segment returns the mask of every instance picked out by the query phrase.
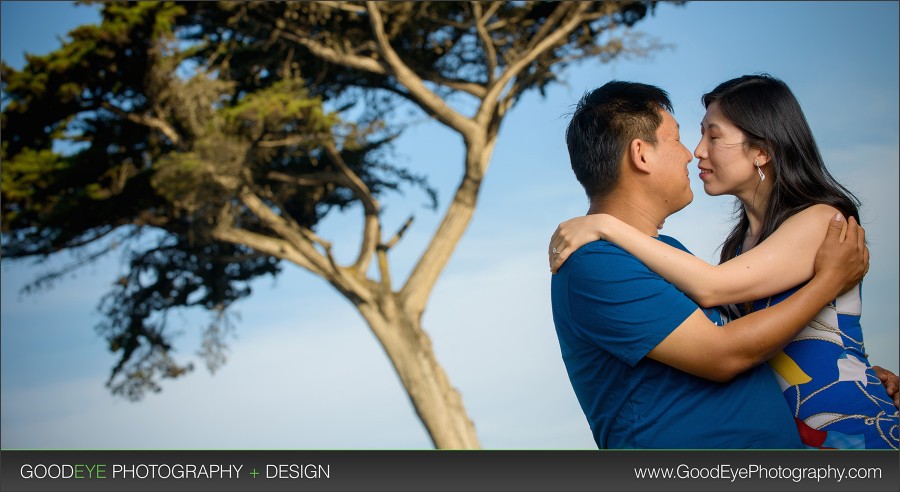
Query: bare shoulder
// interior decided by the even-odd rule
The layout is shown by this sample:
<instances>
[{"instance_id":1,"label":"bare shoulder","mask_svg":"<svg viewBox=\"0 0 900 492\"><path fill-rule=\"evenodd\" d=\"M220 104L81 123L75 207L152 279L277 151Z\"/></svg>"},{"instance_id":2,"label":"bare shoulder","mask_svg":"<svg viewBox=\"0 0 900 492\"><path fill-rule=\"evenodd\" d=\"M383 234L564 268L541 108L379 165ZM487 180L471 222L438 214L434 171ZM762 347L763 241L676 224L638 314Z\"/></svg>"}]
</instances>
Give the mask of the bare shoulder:
<instances>
[{"instance_id":1,"label":"bare shoulder","mask_svg":"<svg viewBox=\"0 0 900 492\"><path fill-rule=\"evenodd\" d=\"M815 204L791 216L783 223L781 227L809 229L807 228L826 230L830 219L836 214L840 212L837 208L826 204Z\"/></svg>"},{"instance_id":2,"label":"bare shoulder","mask_svg":"<svg viewBox=\"0 0 900 492\"><path fill-rule=\"evenodd\" d=\"M796 247L797 241L812 241L817 245L825 236L829 222L839 210L833 206L822 204L816 204L798 212L785 220L764 243L770 239L776 239L776 243L783 243Z\"/></svg>"}]
</instances>

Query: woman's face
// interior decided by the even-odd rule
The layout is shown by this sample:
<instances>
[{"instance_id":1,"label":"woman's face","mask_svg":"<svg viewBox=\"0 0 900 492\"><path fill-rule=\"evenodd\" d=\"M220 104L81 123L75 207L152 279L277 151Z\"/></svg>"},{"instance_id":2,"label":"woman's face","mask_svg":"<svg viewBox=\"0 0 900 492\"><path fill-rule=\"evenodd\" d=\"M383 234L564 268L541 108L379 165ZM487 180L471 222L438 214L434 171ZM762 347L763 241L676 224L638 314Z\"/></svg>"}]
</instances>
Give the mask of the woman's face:
<instances>
[{"instance_id":1,"label":"woman's face","mask_svg":"<svg viewBox=\"0 0 900 492\"><path fill-rule=\"evenodd\" d=\"M767 159L757 150L751 149L747 143L747 139L743 131L731 122L721 111L717 102L713 102L708 107L701 124L701 139L694 152L694 156L699 160L700 178L703 182L705 192L712 196L730 194L741 198L745 196L752 199L761 181L755 163L758 162L763 172L767 171Z\"/></svg>"}]
</instances>

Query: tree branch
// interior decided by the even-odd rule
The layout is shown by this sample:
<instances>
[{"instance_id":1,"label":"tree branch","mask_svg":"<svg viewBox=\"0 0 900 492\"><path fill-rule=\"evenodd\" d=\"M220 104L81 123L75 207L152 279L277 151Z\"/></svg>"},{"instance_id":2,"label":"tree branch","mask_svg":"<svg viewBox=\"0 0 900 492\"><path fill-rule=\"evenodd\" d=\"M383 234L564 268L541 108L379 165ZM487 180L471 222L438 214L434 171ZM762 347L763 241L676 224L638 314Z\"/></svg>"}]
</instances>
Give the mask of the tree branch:
<instances>
[{"instance_id":1,"label":"tree branch","mask_svg":"<svg viewBox=\"0 0 900 492\"><path fill-rule=\"evenodd\" d=\"M322 5L341 10L345 11L359 14L363 14L366 12L365 8L361 6L355 5L349 2L339 1L328 1L322 0L317 3Z\"/></svg>"},{"instance_id":2,"label":"tree branch","mask_svg":"<svg viewBox=\"0 0 900 492\"><path fill-rule=\"evenodd\" d=\"M212 230L212 235L216 240L249 247L263 254L287 260L317 275L325 277L324 273L317 268L304 256L297 251L291 244L284 240L249 231L220 223Z\"/></svg>"},{"instance_id":3,"label":"tree branch","mask_svg":"<svg viewBox=\"0 0 900 492\"><path fill-rule=\"evenodd\" d=\"M410 216L396 233L392 236L390 240L383 244L382 247L386 250L388 250L394 246L402 237L405 233L407 229L411 226L414 220L414 216Z\"/></svg>"},{"instance_id":4,"label":"tree branch","mask_svg":"<svg viewBox=\"0 0 900 492\"><path fill-rule=\"evenodd\" d=\"M431 241L416 264L405 284L399 291L400 297L411 312L421 316L436 282L466 229L473 215L481 180L467 173L458 187L451 203ZM474 156L470 147L466 168L478 166L468 163Z\"/></svg>"},{"instance_id":5,"label":"tree branch","mask_svg":"<svg viewBox=\"0 0 900 492\"><path fill-rule=\"evenodd\" d=\"M485 11L484 20L486 21L490 19L504 3L503 1L491 1L490 6L486 12Z\"/></svg>"},{"instance_id":6,"label":"tree branch","mask_svg":"<svg viewBox=\"0 0 900 492\"><path fill-rule=\"evenodd\" d=\"M180 136L170 125L163 120L159 118L147 115L142 115L128 112L117 107L107 102L103 102L100 106L132 122L159 130L177 147L181 146L182 140Z\"/></svg>"},{"instance_id":7,"label":"tree branch","mask_svg":"<svg viewBox=\"0 0 900 492\"><path fill-rule=\"evenodd\" d=\"M312 142L321 138L323 136L317 135L299 135L297 136L293 136L278 140L260 140L256 142L256 145L263 148L271 148L289 146Z\"/></svg>"},{"instance_id":8,"label":"tree branch","mask_svg":"<svg viewBox=\"0 0 900 492\"><path fill-rule=\"evenodd\" d=\"M284 31L280 31L280 35L286 39L306 47L312 54L324 60L334 64L343 66L381 75L386 75L387 71L382 65L372 58L342 53L319 42L307 37Z\"/></svg>"},{"instance_id":9,"label":"tree branch","mask_svg":"<svg viewBox=\"0 0 900 492\"><path fill-rule=\"evenodd\" d=\"M428 73L430 74L425 74L424 79L439 85L442 85L451 89L464 92L480 99L484 97L487 92L485 87L477 83L447 78L435 73Z\"/></svg>"},{"instance_id":10,"label":"tree branch","mask_svg":"<svg viewBox=\"0 0 900 492\"><path fill-rule=\"evenodd\" d=\"M533 50L537 43L541 41L552 31L554 27L574 6L570 4L557 4L556 8L553 11L547 18L544 23L535 35L531 38L526 46L526 50Z\"/></svg>"},{"instance_id":11,"label":"tree branch","mask_svg":"<svg viewBox=\"0 0 900 492\"><path fill-rule=\"evenodd\" d=\"M273 171L271 171L265 176L269 179L302 186L310 186L319 185L327 183L331 183L349 187L350 183L345 175L331 172L326 172L306 174L299 176Z\"/></svg>"},{"instance_id":12,"label":"tree branch","mask_svg":"<svg viewBox=\"0 0 900 492\"><path fill-rule=\"evenodd\" d=\"M26 295L45 287L53 285L52 283L69 273L75 271L84 266L92 263L104 255L112 251L116 248L116 244L114 243L96 252L90 254L85 257L79 257L74 262L64 266L59 269L42 275L27 284L21 288L20 293Z\"/></svg>"},{"instance_id":13,"label":"tree branch","mask_svg":"<svg viewBox=\"0 0 900 492\"><path fill-rule=\"evenodd\" d=\"M532 62L572 32L582 20L582 15L589 4L579 3L573 7L572 14L564 24L536 44L534 48L509 65L500 77L491 85L476 114L474 123L481 133L466 141L467 147L465 174L442 221L431 242L415 266L400 294L409 309L416 313L422 313L439 275L446 265L453 251L473 216L481 181L494 147L499 126L498 109L508 109L508 104L515 96L513 92L507 93L507 102L498 108L501 102L499 97L506 85ZM515 84L511 90L521 90L519 85Z\"/></svg>"},{"instance_id":14,"label":"tree branch","mask_svg":"<svg viewBox=\"0 0 900 492\"><path fill-rule=\"evenodd\" d=\"M278 35L287 40L306 47L311 53L327 62L379 75L387 76L391 74L383 65L373 58L346 53L342 53L315 40L297 34L284 31L280 31ZM387 84L378 87L398 95L420 106L425 112L434 116L452 128L457 129L443 117L439 115L437 109L444 108L444 112L454 113L452 109L444 104L443 100L432 93L419 82L423 90L433 97L423 100L421 93L405 93L394 88ZM481 98L485 97L486 89L482 86L476 83L446 78L436 73L425 77L428 81ZM463 120L454 120L456 124L464 124L465 117L458 115ZM409 90L409 86L401 81L402 86ZM276 146L275 142L271 144L261 146ZM408 72L418 78L412 71Z\"/></svg>"},{"instance_id":15,"label":"tree branch","mask_svg":"<svg viewBox=\"0 0 900 492\"><path fill-rule=\"evenodd\" d=\"M330 244L321 239L311 231L298 225L289 219L278 215L255 194L249 190L245 190L239 194L241 202L271 229L293 247L299 255L305 258L304 262L298 264L323 277L354 302L371 298L370 290L363 280L366 277L350 273L336 264L330 252ZM319 253L312 244L315 242L321 243L326 250L326 256Z\"/></svg>"},{"instance_id":16,"label":"tree branch","mask_svg":"<svg viewBox=\"0 0 900 492\"><path fill-rule=\"evenodd\" d=\"M329 274L328 260L312 246L314 241L310 235L311 231L306 230L288 218L280 216L267 205L252 191L246 189L239 193L240 201L268 227L291 245L311 262L316 269L324 275Z\"/></svg>"},{"instance_id":17,"label":"tree branch","mask_svg":"<svg viewBox=\"0 0 900 492\"><path fill-rule=\"evenodd\" d=\"M472 138L478 131L472 120L460 114L446 104L444 100L436 95L424 85L421 78L405 64L390 44L384 29L384 23L379 8L375 2L367 1L366 5L369 15L370 24L374 33L380 54L398 82L406 88L419 105L428 112L434 115L438 120L462 134L466 138Z\"/></svg>"},{"instance_id":18,"label":"tree branch","mask_svg":"<svg viewBox=\"0 0 900 492\"><path fill-rule=\"evenodd\" d=\"M348 167L333 142L328 141L323 147L333 162L344 175L349 187L362 203L364 208L364 227L362 241L358 257L353 267L363 275L366 270L380 238L380 223L379 218L380 206L365 183Z\"/></svg>"},{"instance_id":19,"label":"tree branch","mask_svg":"<svg viewBox=\"0 0 900 492\"><path fill-rule=\"evenodd\" d=\"M573 6L566 4L566 8L572 8L572 14L565 24L548 35L517 61L509 65L503 73L489 89L474 119L480 126L484 127L492 116L505 86L525 68L537 58L571 33L582 21L582 15L590 4L586 2L579 2ZM556 8L563 8L562 5Z\"/></svg>"},{"instance_id":20,"label":"tree branch","mask_svg":"<svg viewBox=\"0 0 900 492\"><path fill-rule=\"evenodd\" d=\"M473 9L474 21L478 35L485 47L485 56L487 64L488 74L488 86L492 83L496 75L497 66L496 51L493 41L485 26L485 21L496 11L497 3L491 6L487 15L483 14L480 2L474 0L471 4Z\"/></svg>"},{"instance_id":21,"label":"tree branch","mask_svg":"<svg viewBox=\"0 0 900 492\"><path fill-rule=\"evenodd\" d=\"M413 216L410 216L397 232L387 243L379 244L376 248L382 290L387 293L392 291L392 282L387 253L397 243L413 221Z\"/></svg>"},{"instance_id":22,"label":"tree branch","mask_svg":"<svg viewBox=\"0 0 900 492\"><path fill-rule=\"evenodd\" d=\"M505 115L515 102L522 89L522 77L516 77L509 90L499 103L496 112L497 117L493 119L499 122ZM499 131L499 128L495 129Z\"/></svg>"},{"instance_id":23,"label":"tree branch","mask_svg":"<svg viewBox=\"0 0 900 492\"><path fill-rule=\"evenodd\" d=\"M377 248L377 257L380 276L380 285L383 293L390 293L392 290L392 282L387 254L387 250L380 244Z\"/></svg>"}]
</instances>

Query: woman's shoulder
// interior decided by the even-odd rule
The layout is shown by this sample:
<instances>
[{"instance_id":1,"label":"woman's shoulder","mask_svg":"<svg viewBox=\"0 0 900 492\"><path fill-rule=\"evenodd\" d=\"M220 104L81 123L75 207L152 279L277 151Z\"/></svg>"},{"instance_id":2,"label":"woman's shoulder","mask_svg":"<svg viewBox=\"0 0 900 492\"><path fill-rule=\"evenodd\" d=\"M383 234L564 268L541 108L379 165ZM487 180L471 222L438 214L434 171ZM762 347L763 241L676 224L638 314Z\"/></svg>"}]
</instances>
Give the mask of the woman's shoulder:
<instances>
[{"instance_id":1,"label":"woman's shoulder","mask_svg":"<svg viewBox=\"0 0 900 492\"><path fill-rule=\"evenodd\" d=\"M798 241L811 241L818 245L825 236L829 222L839 210L831 205L823 204L814 204L788 217L772 234L765 242L782 244L793 245Z\"/></svg>"},{"instance_id":2,"label":"woman's shoulder","mask_svg":"<svg viewBox=\"0 0 900 492\"><path fill-rule=\"evenodd\" d=\"M841 212L836 207L826 204L814 204L796 213L785 220L781 227L800 227L809 226L826 228L830 219L836 214Z\"/></svg>"}]
</instances>

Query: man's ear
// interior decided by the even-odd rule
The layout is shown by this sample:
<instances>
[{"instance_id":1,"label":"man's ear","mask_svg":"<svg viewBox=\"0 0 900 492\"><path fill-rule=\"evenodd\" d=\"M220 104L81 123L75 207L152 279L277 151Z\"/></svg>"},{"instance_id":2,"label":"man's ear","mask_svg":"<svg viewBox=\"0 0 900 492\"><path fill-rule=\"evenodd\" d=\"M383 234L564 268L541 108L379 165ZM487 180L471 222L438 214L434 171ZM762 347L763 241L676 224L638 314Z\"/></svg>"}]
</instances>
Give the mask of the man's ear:
<instances>
[{"instance_id":1,"label":"man's ear","mask_svg":"<svg viewBox=\"0 0 900 492\"><path fill-rule=\"evenodd\" d=\"M648 142L637 137L630 142L627 155L629 159L628 163L640 172L649 173L652 167L650 161L653 155L652 152L652 145Z\"/></svg>"}]
</instances>

